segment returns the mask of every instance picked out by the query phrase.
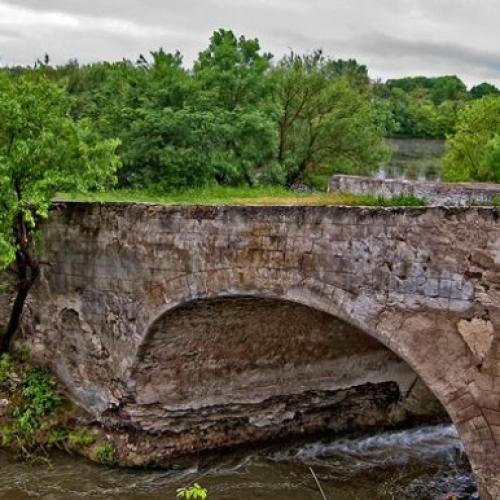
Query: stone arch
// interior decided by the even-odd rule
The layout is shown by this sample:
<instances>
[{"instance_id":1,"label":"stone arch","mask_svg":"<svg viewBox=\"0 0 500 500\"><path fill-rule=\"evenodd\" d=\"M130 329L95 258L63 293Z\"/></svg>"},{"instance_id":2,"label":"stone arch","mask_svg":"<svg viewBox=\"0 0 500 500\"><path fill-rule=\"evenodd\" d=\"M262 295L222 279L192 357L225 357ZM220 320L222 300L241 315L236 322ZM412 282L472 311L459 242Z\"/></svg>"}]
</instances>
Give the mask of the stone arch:
<instances>
[{"instance_id":1,"label":"stone arch","mask_svg":"<svg viewBox=\"0 0 500 500\"><path fill-rule=\"evenodd\" d=\"M174 356L186 356L179 347L179 343L189 345L188 357L204 358L205 350L216 349L217 353L209 352L210 356L229 365L232 360L234 368L241 372L248 364L258 366L264 372L263 383L269 374L266 370L271 363L264 358L271 352L274 364L278 363L290 367L298 362L308 366L322 362L323 378L334 368L342 372L337 388L343 389L367 383L385 382L394 376L402 386L397 389L398 394L411 392L417 381L429 398L431 393L405 362L371 336L367 335L358 328L324 311L307 306L299 302L267 296L237 295L225 295L216 297L193 300L171 307L153 322L139 350L129 378L129 388L143 404L154 404L162 395L163 383L171 405L179 394L172 388L184 380L188 380L188 385L202 378L200 373L183 374L185 363ZM295 372L288 384L302 392L319 388L310 379L312 374ZM196 396L198 405L226 405L231 398L232 392L228 385L217 398L203 404L202 399L209 396L202 388ZM367 367L359 366L359 360L368 357L368 371L375 365L377 370L367 373ZM280 373L280 389L286 384L287 373ZM230 383L234 373L223 373ZM272 393L264 395L260 393L259 398L274 397ZM175 371L167 365L179 365ZM167 368L168 375L162 374L162 368ZM149 380L151 384L145 384L141 378ZM197 360L204 370L203 360ZM230 343L234 352L224 344ZM230 370L227 365L221 370Z\"/></svg>"},{"instance_id":2,"label":"stone arch","mask_svg":"<svg viewBox=\"0 0 500 500\"><path fill-rule=\"evenodd\" d=\"M461 317L460 312L447 319L449 312L439 310L435 312L407 310L396 305L392 307L369 291L355 295L336 287L313 280L302 280L298 286L281 287L279 276L264 281L248 273L243 286L233 282L236 271L232 269L222 271L223 279L217 279L218 270L211 270L206 274L216 278L209 286L194 274L187 276L188 286L180 289L176 297L169 296L167 300L150 309L139 343L136 348L133 363L129 366L128 376L130 376L147 344L153 328L159 319L191 302L196 301L240 297L264 298L292 302L325 313L346 323L370 336L385 346L404 361L418 374L447 410L458 388L469 385L463 381L470 371L472 355L462 338L456 334L455 321ZM418 337L423 333L428 334L436 325L444 337L436 334L432 342L427 344ZM452 359L455 366L445 366L448 359ZM443 376L444 371L448 376Z\"/></svg>"},{"instance_id":3,"label":"stone arch","mask_svg":"<svg viewBox=\"0 0 500 500\"><path fill-rule=\"evenodd\" d=\"M246 286L240 293L236 292L234 286L230 291L225 289L218 293L190 293L180 300L173 301L158 310L149 324L137 353L134 366L130 373L132 380L138 364L144 356L159 321L191 304L205 301L228 300L243 298L283 302L310 309L338 320L379 342L408 364L418 375L437 397L456 425L474 469L480 478L484 477L482 465L484 447L477 446L474 436L464 424L461 419L464 404L467 412L477 411L464 379L471 374L468 367L470 363L469 353L462 339L455 333L455 317L447 318L445 314L427 312L403 311L397 308L392 309L384 305L383 309L374 304L365 303L364 307L371 313L375 312L374 318L367 314L352 317L357 305L351 301L345 300L339 303L332 302L330 294L327 298L315 288L288 289L282 293L255 291ZM433 338L435 340L427 345L425 341ZM415 347L415 342L420 343L420 348Z\"/></svg>"},{"instance_id":4,"label":"stone arch","mask_svg":"<svg viewBox=\"0 0 500 500\"><path fill-rule=\"evenodd\" d=\"M474 395L475 369L473 357L462 337L457 334L457 322L464 316L463 311L435 310L415 310L380 302L380 297L361 294L354 296L343 290L312 281L302 281L299 286L282 287L278 280L271 280L265 285L261 282L258 286L248 281L248 274L245 286L228 285L228 280L215 280L211 286L193 280L188 292L167 304L158 306L152 315L138 350L137 362L147 343L155 323L162 317L191 301L244 296L290 301L336 317L377 340L406 362L424 382L441 403L456 426L478 480L484 498L497 488L498 453L495 439L492 435L483 412Z\"/></svg>"}]
</instances>

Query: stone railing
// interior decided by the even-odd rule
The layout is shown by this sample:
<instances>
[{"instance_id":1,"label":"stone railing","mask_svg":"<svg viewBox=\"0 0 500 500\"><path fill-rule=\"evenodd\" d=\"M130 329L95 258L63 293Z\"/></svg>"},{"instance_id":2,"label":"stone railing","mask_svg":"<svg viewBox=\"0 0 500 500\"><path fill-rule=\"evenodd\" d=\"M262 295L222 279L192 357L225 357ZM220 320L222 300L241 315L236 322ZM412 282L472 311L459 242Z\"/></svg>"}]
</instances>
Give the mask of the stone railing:
<instances>
[{"instance_id":1,"label":"stone railing","mask_svg":"<svg viewBox=\"0 0 500 500\"><path fill-rule=\"evenodd\" d=\"M366 194L389 197L403 195L413 195L425 199L429 205L461 206L498 204L500 200L500 184L472 183L448 183L406 180L402 179L380 179L376 178L342 175L335 175L330 179L329 191L333 193L338 192L344 192L356 194Z\"/></svg>"}]
</instances>

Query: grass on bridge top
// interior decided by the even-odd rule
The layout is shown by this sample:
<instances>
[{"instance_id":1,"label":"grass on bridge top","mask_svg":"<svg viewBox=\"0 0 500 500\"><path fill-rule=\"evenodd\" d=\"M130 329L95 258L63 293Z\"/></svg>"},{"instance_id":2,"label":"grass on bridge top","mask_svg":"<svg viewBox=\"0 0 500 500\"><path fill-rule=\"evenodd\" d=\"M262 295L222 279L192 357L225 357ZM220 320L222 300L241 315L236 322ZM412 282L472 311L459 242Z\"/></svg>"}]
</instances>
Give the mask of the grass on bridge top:
<instances>
[{"instance_id":1,"label":"grass on bridge top","mask_svg":"<svg viewBox=\"0 0 500 500\"><path fill-rule=\"evenodd\" d=\"M200 205L325 205L348 206L380 206L384 207L399 206L425 206L425 200L412 196L401 196L390 198L380 197L369 195L356 195L348 193L328 193L324 192L308 193L303 193L278 187L260 187L256 188L242 187L229 187L215 186L199 189L195 189L170 193L162 193L140 190L118 190L106 192L84 194L78 193L61 193L56 197L56 201L76 201L101 203L110 202L124 202L149 203L171 205L177 204Z\"/></svg>"}]
</instances>

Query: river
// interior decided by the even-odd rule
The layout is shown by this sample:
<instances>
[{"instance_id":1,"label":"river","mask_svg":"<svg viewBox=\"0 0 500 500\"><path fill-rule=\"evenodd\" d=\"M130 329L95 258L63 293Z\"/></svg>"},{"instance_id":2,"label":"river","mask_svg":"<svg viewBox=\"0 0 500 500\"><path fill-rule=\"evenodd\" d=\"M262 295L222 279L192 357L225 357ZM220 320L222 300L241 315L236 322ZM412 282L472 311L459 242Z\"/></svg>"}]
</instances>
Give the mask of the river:
<instances>
[{"instance_id":1,"label":"river","mask_svg":"<svg viewBox=\"0 0 500 500\"><path fill-rule=\"evenodd\" d=\"M5 455L0 455L0 498L8 500L39 498L50 500L94 499L101 500L174 500L176 488L198 481L209 490L208 500L321 500L308 467L317 474L329 500L426 499L443 499L452 491L461 499L473 499L478 497L463 449L453 425L437 425L402 431L385 432L377 435L315 440L281 446L275 445L252 451L242 451L178 470L136 470L101 467L79 458L62 455L54 457L49 464L29 464L17 462Z\"/></svg>"}]
</instances>

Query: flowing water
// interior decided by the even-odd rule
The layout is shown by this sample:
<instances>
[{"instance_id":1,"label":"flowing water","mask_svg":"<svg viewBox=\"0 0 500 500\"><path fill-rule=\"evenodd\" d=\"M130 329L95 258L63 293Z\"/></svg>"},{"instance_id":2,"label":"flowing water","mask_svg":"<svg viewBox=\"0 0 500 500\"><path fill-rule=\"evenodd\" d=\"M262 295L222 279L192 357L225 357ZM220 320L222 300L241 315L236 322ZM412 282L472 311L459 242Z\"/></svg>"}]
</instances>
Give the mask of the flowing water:
<instances>
[{"instance_id":1,"label":"flowing water","mask_svg":"<svg viewBox=\"0 0 500 500\"><path fill-rule=\"evenodd\" d=\"M221 459L178 470L123 470L96 466L85 460L63 456L54 458L51 465L30 465L13 461L4 455L0 455L0 498L11 500L38 498L54 500L93 499L104 500L174 500L176 488L198 481L209 490L209 500L315 500L321 500L309 467L313 468L321 483L329 500L424 499L444 499L452 491L461 499L478 498L470 471L455 429L449 425L438 425L403 431L388 432L377 435L334 439L325 439L284 446L274 446L225 456Z\"/></svg>"}]
</instances>

